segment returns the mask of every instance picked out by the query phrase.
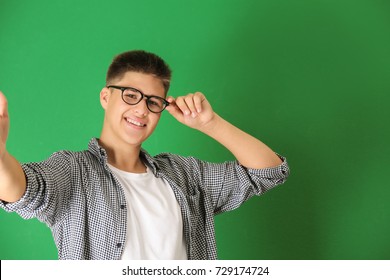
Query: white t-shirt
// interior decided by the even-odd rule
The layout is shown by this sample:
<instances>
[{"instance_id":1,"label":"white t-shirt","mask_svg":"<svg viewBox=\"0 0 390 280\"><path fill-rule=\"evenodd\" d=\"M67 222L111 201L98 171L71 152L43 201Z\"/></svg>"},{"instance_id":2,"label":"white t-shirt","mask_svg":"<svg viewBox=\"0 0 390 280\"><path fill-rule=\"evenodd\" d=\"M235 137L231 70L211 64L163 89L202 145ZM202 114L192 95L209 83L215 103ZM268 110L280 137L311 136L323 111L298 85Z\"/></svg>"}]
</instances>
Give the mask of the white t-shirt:
<instances>
[{"instance_id":1,"label":"white t-shirt","mask_svg":"<svg viewBox=\"0 0 390 280\"><path fill-rule=\"evenodd\" d=\"M110 165L108 165L124 188L127 205L127 229L126 240L123 253L121 259L144 260L174 260L187 259L186 246L183 234L183 225L181 213L178 203L170 186L164 179L155 177L147 166L147 173L131 173L120 170Z\"/></svg>"}]
</instances>

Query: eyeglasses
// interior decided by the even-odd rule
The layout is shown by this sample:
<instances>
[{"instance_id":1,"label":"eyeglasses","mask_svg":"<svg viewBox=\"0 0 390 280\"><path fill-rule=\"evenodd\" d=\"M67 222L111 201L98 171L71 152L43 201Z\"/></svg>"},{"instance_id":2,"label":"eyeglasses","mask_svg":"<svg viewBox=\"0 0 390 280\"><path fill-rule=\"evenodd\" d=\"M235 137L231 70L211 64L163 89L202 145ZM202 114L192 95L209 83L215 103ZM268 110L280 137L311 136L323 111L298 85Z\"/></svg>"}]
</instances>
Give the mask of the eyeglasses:
<instances>
[{"instance_id":1,"label":"eyeglasses","mask_svg":"<svg viewBox=\"0 0 390 280\"><path fill-rule=\"evenodd\" d=\"M146 103L147 107L151 112L155 113L159 113L163 111L169 104L169 102L163 98L158 96L147 96L137 89L130 87L123 87L111 85L108 85L107 88L112 88L121 90L122 94L122 100L126 103L130 105L135 105L145 98L146 98Z\"/></svg>"}]
</instances>

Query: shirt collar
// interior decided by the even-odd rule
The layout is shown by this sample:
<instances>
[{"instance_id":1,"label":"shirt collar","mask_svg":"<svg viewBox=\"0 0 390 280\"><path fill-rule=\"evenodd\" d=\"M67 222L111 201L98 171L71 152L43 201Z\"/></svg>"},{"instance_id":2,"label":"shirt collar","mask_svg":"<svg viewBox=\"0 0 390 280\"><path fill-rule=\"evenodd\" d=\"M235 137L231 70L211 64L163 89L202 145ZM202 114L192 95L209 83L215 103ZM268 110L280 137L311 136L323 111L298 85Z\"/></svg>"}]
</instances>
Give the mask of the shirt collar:
<instances>
[{"instance_id":1,"label":"shirt collar","mask_svg":"<svg viewBox=\"0 0 390 280\"><path fill-rule=\"evenodd\" d=\"M92 138L89 143L88 146L88 150L99 159L100 163L106 166L107 164L107 153L104 148L100 146L98 142L98 138ZM159 169L158 163L147 151L142 148L141 147L140 155L141 159L143 159L148 165L151 169L154 175L156 176Z\"/></svg>"}]
</instances>

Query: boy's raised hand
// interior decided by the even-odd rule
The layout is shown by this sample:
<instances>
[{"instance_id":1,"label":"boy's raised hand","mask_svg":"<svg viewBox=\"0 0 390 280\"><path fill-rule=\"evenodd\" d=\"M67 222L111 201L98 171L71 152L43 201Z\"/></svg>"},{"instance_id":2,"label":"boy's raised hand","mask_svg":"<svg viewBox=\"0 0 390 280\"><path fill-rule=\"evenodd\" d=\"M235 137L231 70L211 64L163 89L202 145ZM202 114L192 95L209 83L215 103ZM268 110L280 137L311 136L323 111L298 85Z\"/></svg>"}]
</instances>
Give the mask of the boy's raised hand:
<instances>
[{"instance_id":1,"label":"boy's raised hand","mask_svg":"<svg viewBox=\"0 0 390 280\"><path fill-rule=\"evenodd\" d=\"M8 135L9 127L9 120L8 111L7 100L3 93L0 90L0 158L2 158L6 150L6 143Z\"/></svg>"},{"instance_id":2,"label":"boy's raised hand","mask_svg":"<svg viewBox=\"0 0 390 280\"><path fill-rule=\"evenodd\" d=\"M193 94L191 93L186 95L175 98L171 97L171 96L166 99L171 104L165 109L180 122L188 126L188 127L200 130L206 129L211 123L215 116L215 114L211 106L205 96L200 92L196 92Z\"/></svg>"}]
</instances>

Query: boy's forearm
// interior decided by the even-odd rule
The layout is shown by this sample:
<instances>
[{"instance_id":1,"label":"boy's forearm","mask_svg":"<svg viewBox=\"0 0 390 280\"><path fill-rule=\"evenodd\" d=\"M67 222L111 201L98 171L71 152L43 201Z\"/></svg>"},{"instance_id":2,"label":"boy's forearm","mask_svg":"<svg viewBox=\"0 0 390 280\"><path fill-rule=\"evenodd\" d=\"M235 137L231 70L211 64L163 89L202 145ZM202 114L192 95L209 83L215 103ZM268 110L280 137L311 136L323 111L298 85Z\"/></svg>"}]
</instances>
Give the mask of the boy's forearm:
<instances>
[{"instance_id":1,"label":"boy's forearm","mask_svg":"<svg viewBox=\"0 0 390 280\"><path fill-rule=\"evenodd\" d=\"M227 148L236 158L242 165L248 168L258 169L277 166L282 163L281 159L266 145L259 140L236 127L219 116L216 113L215 116L211 122L201 129L202 132L211 137Z\"/></svg>"},{"instance_id":2,"label":"boy's forearm","mask_svg":"<svg viewBox=\"0 0 390 280\"><path fill-rule=\"evenodd\" d=\"M14 202L20 199L23 195L26 189L26 180L24 172L19 162L11 155L6 151L0 159L0 199L7 202Z\"/></svg>"}]
</instances>

